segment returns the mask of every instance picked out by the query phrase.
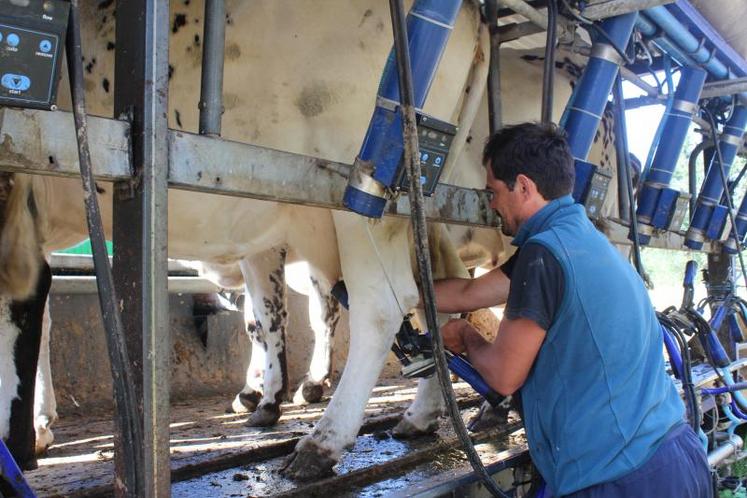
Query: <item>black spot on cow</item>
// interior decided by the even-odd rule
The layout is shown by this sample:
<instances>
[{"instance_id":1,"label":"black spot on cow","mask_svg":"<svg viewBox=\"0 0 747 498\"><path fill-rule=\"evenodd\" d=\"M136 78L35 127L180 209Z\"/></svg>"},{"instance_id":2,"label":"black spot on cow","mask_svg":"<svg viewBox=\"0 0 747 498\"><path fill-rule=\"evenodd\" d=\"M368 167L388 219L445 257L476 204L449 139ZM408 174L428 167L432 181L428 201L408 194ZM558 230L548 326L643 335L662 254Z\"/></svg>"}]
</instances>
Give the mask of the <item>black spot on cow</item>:
<instances>
[{"instance_id":1,"label":"black spot on cow","mask_svg":"<svg viewBox=\"0 0 747 498\"><path fill-rule=\"evenodd\" d=\"M95 187L98 194L105 194L106 192L106 190L97 183L95 183Z\"/></svg>"},{"instance_id":2,"label":"black spot on cow","mask_svg":"<svg viewBox=\"0 0 747 498\"><path fill-rule=\"evenodd\" d=\"M359 24L359 28L360 27L365 23L366 19L372 15L373 13L372 9L367 9L364 13L361 20Z\"/></svg>"},{"instance_id":3,"label":"black spot on cow","mask_svg":"<svg viewBox=\"0 0 747 498\"><path fill-rule=\"evenodd\" d=\"M175 71L175 67L173 65L169 64L168 69L168 77L170 81Z\"/></svg>"},{"instance_id":4,"label":"black spot on cow","mask_svg":"<svg viewBox=\"0 0 747 498\"><path fill-rule=\"evenodd\" d=\"M233 24L233 20L230 14L228 12L226 15L226 23L227 25L231 25Z\"/></svg>"},{"instance_id":5,"label":"black spot on cow","mask_svg":"<svg viewBox=\"0 0 747 498\"><path fill-rule=\"evenodd\" d=\"M98 9L102 10L107 9L114 3L114 0L101 0L98 5Z\"/></svg>"},{"instance_id":6,"label":"black spot on cow","mask_svg":"<svg viewBox=\"0 0 747 498\"><path fill-rule=\"evenodd\" d=\"M177 125L181 128L183 128L183 127L179 110L175 110L175 117Z\"/></svg>"},{"instance_id":7,"label":"black spot on cow","mask_svg":"<svg viewBox=\"0 0 747 498\"><path fill-rule=\"evenodd\" d=\"M183 4L186 6L190 5L190 0L183 0Z\"/></svg>"},{"instance_id":8,"label":"black spot on cow","mask_svg":"<svg viewBox=\"0 0 747 498\"><path fill-rule=\"evenodd\" d=\"M472 143L470 142L474 139L473 138L470 134L466 139L466 143Z\"/></svg>"},{"instance_id":9,"label":"black spot on cow","mask_svg":"<svg viewBox=\"0 0 747 498\"><path fill-rule=\"evenodd\" d=\"M110 41L108 41L106 46L106 50L109 51L110 51L114 50L116 46L114 42Z\"/></svg>"},{"instance_id":10,"label":"black spot on cow","mask_svg":"<svg viewBox=\"0 0 747 498\"><path fill-rule=\"evenodd\" d=\"M108 93L110 92L110 81L107 79L109 78L103 78L102 82L102 86L105 92Z\"/></svg>"},{"instance_id":11,"label":"black spot on cow","mask_svg":"<svg viewBox=\"0 0 747 498\"><path fill-rule=\"evenodd\" d=\"M177 13L174 17L174 20L172 24L172 33L176 34L179 30L179 29L187 24L187 19L186 14Z\"/></svg>"},{"instance_id":12,"label":"black spot on cow","mask_svg":"<svg viewBox=\"0 0 747 498\"><path fill-rule=\"evenodd\" d=\"M199 34L195 34L194 37L194 44L199 47L200 45L200 38Z\"/></svg>"},{"instance_id":13,"label":"black spot on cow","mask_svg":"<svg viewBox=\"0 0 747 498\"><path fill-rule=\"evenodd\" d=\"M85 66L85 70L88 74L92 74L93 68L94 67L96 63L96 59L94 58Z\"/></svg>"}]
</instances>

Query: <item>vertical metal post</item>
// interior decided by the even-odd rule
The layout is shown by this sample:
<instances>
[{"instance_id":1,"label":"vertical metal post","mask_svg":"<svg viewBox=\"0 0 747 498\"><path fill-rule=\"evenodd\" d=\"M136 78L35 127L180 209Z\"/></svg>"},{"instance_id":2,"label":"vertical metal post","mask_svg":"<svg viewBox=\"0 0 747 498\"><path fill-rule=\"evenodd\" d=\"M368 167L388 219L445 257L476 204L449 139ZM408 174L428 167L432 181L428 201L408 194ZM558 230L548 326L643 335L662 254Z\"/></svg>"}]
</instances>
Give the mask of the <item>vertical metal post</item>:
<instances>
[{"instance_id":1,"label":"vertical metal post","mask_svg":"<svg viewBox=\"0 0 747 498\"><path fill-rule=\"evenodd\" d=\"M136 372L142 371L142 376L138 377L144 430L144 489L140 497L168 497L170 492L169 443L169 371L170 341L168 325L167 268L167 183L168 161L167 131L168 55L169 0L117 0L117 32L115 74L115 116L130 116L132 122L133 182L116 185L114 212L114 262L115 278L122 303L124 325Z\"/></svg>"},{"instance_id":2,"label":"vertical metal post","mask_svg":"<svg viewBox=\"0 0 747 498\"><path fill-rule=\"evenodd\" d=\"M502 125L501 85L500 84L500 38L497 21L498 17L498 9L497 0L486 0L485 5L485 14L490 36L490 58L487 85L489 113L489 130L491 135L498 131Z\"/></svg>"},{"instance_id":3,"label":"vertical metal post","mask_svg":"<svg viewBox=\"0 0 747 498\"><path fill-rule=\"evenodd\" d=\"M221 132L221 118L223 111L222 98L224 63L225 31L225 5L224 0L205 0L205 14L203 44L202 65L199 127L199 133L205 135L219 136Z\"/></svg>"}]
</instances>

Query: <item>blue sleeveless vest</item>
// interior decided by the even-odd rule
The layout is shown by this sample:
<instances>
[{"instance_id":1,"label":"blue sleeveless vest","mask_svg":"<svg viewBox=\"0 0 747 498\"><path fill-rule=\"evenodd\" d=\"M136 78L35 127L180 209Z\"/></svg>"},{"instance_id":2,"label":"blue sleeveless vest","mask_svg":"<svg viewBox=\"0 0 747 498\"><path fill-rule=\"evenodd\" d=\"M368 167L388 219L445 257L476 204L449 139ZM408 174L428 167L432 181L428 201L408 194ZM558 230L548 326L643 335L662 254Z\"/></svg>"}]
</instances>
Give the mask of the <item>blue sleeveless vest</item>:
<instances>
[{"instance_id":1,"label":"blue sleeveless vest","mask_svg":"<svg viewBox=\"0 0 747 498\"><path fill-rule=\"evenodd\" d=\"M684 407L671 380L665 371L661 333L654 310L642 282L632 267L589 221L581 205L575 204L570 195L550 202L522 225L513 243L520 247L529 242L542 244L557 258L563 271L565 283L563 299L521 392L526 432L533 461L555 495L565 495L598 483L614 480L636 469L649 459L669 430L684 419Z\"/></svg>"}]
</instances>

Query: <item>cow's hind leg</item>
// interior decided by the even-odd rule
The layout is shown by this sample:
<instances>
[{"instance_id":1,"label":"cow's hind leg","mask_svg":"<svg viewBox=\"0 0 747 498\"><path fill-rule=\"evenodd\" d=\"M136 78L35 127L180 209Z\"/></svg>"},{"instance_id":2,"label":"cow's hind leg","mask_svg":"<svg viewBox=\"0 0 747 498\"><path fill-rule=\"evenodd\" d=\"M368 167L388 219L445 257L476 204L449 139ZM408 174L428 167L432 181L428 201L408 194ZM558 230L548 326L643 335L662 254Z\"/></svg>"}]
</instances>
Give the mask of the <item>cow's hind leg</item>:
<instances>
[{"instance_id":1,"label":"cow's hind leg","mask_svg":"<svg viewBox=\"0 0 747 498\"><path fill-rule=\"evenodd\" d=\"M44 453L54 440L54 436L51 427L58 418L56 401L51 372L50 357L50 339L51 323L49 305L49 299L47 299L43 318L41 343L36 378L36 390L34 400L34 424L36 435L36 451L37 455Z\"/></svg>"},{"instance_id":2,"label":"cow's hind leg","mask_svg":"<svg viewBox=\"0 0 747 498\"><path fill-rule=\"evenodd\" d=\"M245 384L241 391L237 394L227 412L242 413L254 412L262 397L264 373L264 369L266 360L266 352L262 347L262 343L255 343L257 323L253 310L253 306L250 293L247 287L245 292L244 309L244 322L245 330L251 342L250 360L246 372Z\"/></svg>"},{"instance_id":3,"label":"cow's hind leg","mask_svg":"<svg viewBox=\"0 0 747 498\"><path fill-rule=\"evenodd\" d=\"M325 383L329 378L331 366L332 343L334 336L334 332L340 317L340 306L337 300L331 293L331 283L323 272L310 268L311 291L308 296L309 302L309 316L310 324L315 336L314 348L308 374L294 395L294 403L298 404L319 402L322 397Z\"/></svg>"},{"instance_id":4,"label":"cow's hind leg","mask_svg":"<svg viewBox=\"0 0 747 498\"><path fill-rule=\"evenodd\" d=\"M285 333L287 321L286 289L284 275L286 248L277 248L265 252L252 258L241 261L241 269L252 300L255 319L255 328L249 331L252 341L252 356L257 348L264 352L264 377L262 385L262 396L255 410L246 423L249 426L269 426L275 424L280 416L280 404L286 393L288 382L285 353Z\"/></svg>"}]
</instances>

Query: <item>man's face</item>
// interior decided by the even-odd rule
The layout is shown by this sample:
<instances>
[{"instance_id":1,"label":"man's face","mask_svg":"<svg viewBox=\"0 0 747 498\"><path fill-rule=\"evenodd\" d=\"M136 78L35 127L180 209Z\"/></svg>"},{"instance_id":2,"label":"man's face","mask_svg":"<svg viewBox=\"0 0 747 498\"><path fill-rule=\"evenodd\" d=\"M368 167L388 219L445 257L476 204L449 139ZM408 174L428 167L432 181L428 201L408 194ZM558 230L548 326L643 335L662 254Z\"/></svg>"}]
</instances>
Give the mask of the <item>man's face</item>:
<instances>
[{"instance_id":1,"label":"man's face","mask_svg":"<svg viewBox=\"0 0 747 498\"><path fill-rule=\"evenodd\" d=\"M487 180L486 189L492 193L492 198L489 206L501 215L502 223L501 231L505 236L513 236L517 233L520 223L518 216L518 208L522 199L515 190L510 190L505 182L494 178L490 164L487 165Z\"/></svg>"}]
</instances>

